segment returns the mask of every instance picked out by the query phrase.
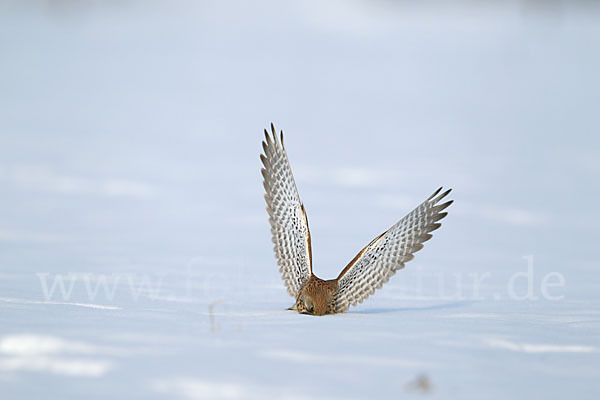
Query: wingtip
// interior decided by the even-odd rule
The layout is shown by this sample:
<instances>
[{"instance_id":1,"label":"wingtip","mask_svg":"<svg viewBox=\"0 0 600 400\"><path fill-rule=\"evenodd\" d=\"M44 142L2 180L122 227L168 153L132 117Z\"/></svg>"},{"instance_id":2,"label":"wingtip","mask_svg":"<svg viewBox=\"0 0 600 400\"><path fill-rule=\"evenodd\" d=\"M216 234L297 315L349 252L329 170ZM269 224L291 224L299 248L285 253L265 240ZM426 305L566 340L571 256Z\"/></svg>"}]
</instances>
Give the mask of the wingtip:
<instances>
[{"instance_id":1,"label":"wingtip","mask_svg":"<svg viewBox=\"0 0 600 400\"><path fill-rule=\"evenodd\" d=\"M436 204L439 202L449 194L452 190L451 188L438 195L442 188L440 188L432 197L431 203Z\"/></svg>"},{"instance_id":2,"label":"wingtip","mask_svg":"<svg viewBox=\"0 0 600 400\"><path fill-rule=\"evenodd\" d=\"M264 134L266 139L266 143L263 147L267 146L270 147L274 145L276 147L280 146L285 148L284 143L284 134L282 129L278 135L275 127L273 122L270 122L270 128L271 132L264 128Z\"/></svg>"},{"instance_id":3,"label":"wingtip","mask_svg":"<svg viewBox=\"0 0 600 400\"><path fill-rule=\"evenodd\" d=\"M453 199L442 204L436 206L432 208L431 209L433 213L439 213L449 207L454 201Z\"/></svg>"},{"instance_id":4,"label":"wingtip","mask_svg":"<svg viewBox=\"0 0 600 400\"><path fill-rule=\"evenodd\" d=\"M443 186L441 186L432 194L431 194L427 200L428 201L429 201L434 198L434 197L438 195L443 188Z\"/></svg>"},{"instance_id":5,"label":"wingtip","mask_svg":"<svg viewBox=\"0 0 600 400\"><path fill-rule=\"evenodd\" d=\"M452 190L453 189L449 189L447 190L440 195L439 198L440 200L448 195Z\"/></svg>"},{"instance_id":6,"label":"wingtip","mask_svg":"<svg viewBox=\"0 0 600 400\"><path fill-rule=\"evenodd\" d=\"M277 146L279 146L279 140L277 136L276 130L273 123L271 123L271 132L273 140L273 143Z\"/></svg>"}]
</instances>

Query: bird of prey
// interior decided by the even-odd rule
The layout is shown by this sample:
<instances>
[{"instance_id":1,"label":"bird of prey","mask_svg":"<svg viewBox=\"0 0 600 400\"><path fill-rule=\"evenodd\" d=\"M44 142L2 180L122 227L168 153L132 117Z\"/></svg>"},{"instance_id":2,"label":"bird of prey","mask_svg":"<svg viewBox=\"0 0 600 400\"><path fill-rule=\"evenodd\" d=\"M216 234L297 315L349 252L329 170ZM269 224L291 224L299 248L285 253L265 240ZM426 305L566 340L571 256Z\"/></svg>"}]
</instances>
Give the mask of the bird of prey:
<instances>
[{"instance_id":1,"label":"bird of prey","mask_svg":"<svg viewBox=\"0 0 600 400\"><path fill-rule=\"evenodd\" d=\"M400 269L404 268L405 263L413 259L415 253L423 248L423 243L432 238L431 232L441 227L440 221L448 214L444 210L451 205L453 201L440 202L450 193L451 189L443 192L441 187L422 203L386 231L374 239L351 260L335 280L322 280L313 273L312 264L311 238L305 209L300 199L286 152L283 137L283 130L278 137L272 123L270 135L265 128L265 139L262 143L264 154L261 154L263 183L266 192L265 196L275 253L288 293L296 300L294 305L288 309L304 314L319 315L342 313L348 310L351 305L361 303L383 285Z\"/></svg>"}]
</instances>

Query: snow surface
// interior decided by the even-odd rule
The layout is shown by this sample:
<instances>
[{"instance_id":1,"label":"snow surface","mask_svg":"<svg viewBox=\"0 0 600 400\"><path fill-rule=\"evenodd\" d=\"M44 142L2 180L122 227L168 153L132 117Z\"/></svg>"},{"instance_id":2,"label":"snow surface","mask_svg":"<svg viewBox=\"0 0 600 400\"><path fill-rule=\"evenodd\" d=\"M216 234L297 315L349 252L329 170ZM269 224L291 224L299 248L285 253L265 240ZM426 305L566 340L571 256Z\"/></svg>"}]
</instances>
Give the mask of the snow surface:
<instances>
[{"instance_id":1,"label":"snow surface","mask_svg":"<svg viewBox=\"0 0 600 400\"><path fill-rule=\"evenodd\" d=\"M598 276L600 133L600 9L592 2L354 2L108 2L0 2L0 399L148 398L171 399L549 398L600 399L600 287ZM342 315L314 318L284 310L294 302L286 293L273 256L262 192L259 156L263 128L272 121L286 132L286 145L311 225L315 271L322 278L333 278L360 249L441 185L454 188L449 216L426 248L373 297Z\"/></svg>"}]
</instances>

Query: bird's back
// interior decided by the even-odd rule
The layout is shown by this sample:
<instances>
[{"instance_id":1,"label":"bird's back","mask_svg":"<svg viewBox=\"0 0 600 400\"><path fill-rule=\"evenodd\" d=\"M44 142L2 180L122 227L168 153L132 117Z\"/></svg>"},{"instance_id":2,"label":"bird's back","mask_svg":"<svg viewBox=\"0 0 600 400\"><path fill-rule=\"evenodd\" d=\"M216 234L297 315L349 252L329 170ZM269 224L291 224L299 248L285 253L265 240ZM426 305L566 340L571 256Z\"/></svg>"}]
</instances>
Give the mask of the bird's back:
<instances>
[{"instance_id":1,"label":"bird's back","mask_svg":"<svg viewBox=\"0 0 600 400\"><path fill-rule=\"evenodd\" d=\"M335 313L335 304L337 296L338 287L337 280L323 280L312 274L311 276L302 289L302 291L313 300L315 308L315 313L318 315L330 314Z\"/></svg>"}]
</instances>

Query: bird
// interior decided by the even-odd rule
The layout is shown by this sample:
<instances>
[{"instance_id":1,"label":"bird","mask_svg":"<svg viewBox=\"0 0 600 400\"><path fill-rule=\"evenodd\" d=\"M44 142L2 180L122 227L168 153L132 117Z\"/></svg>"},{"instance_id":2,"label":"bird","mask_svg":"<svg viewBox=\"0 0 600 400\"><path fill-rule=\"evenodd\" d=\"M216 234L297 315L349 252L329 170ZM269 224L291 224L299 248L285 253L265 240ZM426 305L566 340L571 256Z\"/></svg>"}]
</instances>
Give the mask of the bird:
<instances>
[{"instance_id":1,"label":"bird","mask_svg":"<svg viewBox=\"0 0 600 400\"><path fill-rule=\"evenodd\" d=\"M454 201L441 202L453 189L442 192L442 186L414 209L384 232L376 237L354 257L335 279L325 280L319 278L313 273L312 262L311 236L306 211L299 195L285 148L283 130L278 136L272 122L270 131L264 130L265 138L262 142L263 153L259 156L263 165L261 171L265 193L266 209L268 214L275 254L288 293L295 299L295 303L287 310L293 310L299 313L320 316L347 312L350 307L363 302L386 282L399 270L404 268L406 263L414 258L414 254L423 248L425 242L432 238L432 232L441 227L440 221L448 215L445 211Z\"/></svg>"}]
</instances>

